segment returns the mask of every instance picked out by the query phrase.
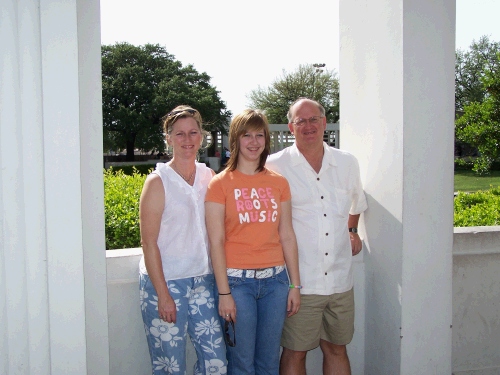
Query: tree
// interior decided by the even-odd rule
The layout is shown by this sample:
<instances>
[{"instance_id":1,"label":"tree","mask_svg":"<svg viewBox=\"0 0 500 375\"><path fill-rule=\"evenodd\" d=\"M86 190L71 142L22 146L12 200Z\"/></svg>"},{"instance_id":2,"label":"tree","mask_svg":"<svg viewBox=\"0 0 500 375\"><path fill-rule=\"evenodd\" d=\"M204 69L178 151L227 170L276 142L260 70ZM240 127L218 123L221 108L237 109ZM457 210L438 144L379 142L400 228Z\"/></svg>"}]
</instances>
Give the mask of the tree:
<instances>
[{"instance_id":1,"label":"tree","mask_svg":"<svg viewBox=\"0 0 500 375\"><path fill-rule=\"evenodd\" d=\"M310 65L300 65L295 72L289 73L283 70L282 76L274 80L268 89L259 87L251 92L249 96L252 107L264 110L270 123L281 124L288 123L286 115L291 104L299 97L306 97L319 101L325 108L328 123L329 122L336 122L339 118L339 83L336 72L332 70L322 69L325 64L314 64L318 66Z\"/></svg>"},{"instance_id":2,"label":"tree","mask_svg":"<svg viewBox=\"0 0 500 375\"><path fill-rule=\"evenodd\" d=\"M210 77L205 73L198 73L192 65L182 66L163 46L148 44L138 47L127 43L118 43L114 45L102 46L103 123L104 137L104 149L127 149L127 160L134 160L134 149L165 151L165 145L161 119L167 112L176 106L183 104L190 105L200 111L208 131L220 131L225 133L231 114L219 96L219 91L210 85Z\"/></svg>"},{"instance_id":3,"label":"tree","mask_svg":"<svg viewBox=\"0 0 500 375\"><path fill-rule=\"evenodd\" d=\"M482 102L486 95L482 79L487 72L491 72L498 69L498 62L497 55L500 50L500 43L490 41L487 36L482 36L477 42L473 40L469 51L463 51L459 49L456 52L455 75L455 106L457 111L463 111L465 106L474 102Z\"/></svg>"},{"instance_id":4,"label":"tree","mask_svg":"<svg viewBox=\"0 0 500 375\"><path fill-rule=\"evenodd\" d=\"M456 135L458 139L471 145L479 151L479 157L474 160L474 165L473 170L481 174L488 173L493 162L499 158L500 154L500 53L497 53L496 59L484 73L481 78L482 88L485 94L481 102L475 101L465 105L463 111L463 115L456 120Z\"/></svg>"}]
</instances>

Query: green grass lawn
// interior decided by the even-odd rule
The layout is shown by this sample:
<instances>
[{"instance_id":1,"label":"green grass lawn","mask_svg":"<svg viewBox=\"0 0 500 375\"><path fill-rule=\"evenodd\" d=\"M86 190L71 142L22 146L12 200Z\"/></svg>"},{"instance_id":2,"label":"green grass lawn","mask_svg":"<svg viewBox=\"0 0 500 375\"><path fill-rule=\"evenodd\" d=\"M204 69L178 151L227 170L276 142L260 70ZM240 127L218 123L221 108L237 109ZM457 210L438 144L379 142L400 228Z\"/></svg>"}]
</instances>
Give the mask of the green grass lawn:
<instances>
[{"instance_id":1,"label":"green grass lawn","mask_svg":"<svg viewBox=\"0 0 500 375\"><path fill-rule=\"evenodd\" d=\"M490 175L484 176L478 176L475 172L468 170L456 170L454 180L454 191L464 191L468 192L473 191L490 189L491 186L495 187L500 187L500 171L495 170L490 172Z\"/></svg>"}]
</instances>

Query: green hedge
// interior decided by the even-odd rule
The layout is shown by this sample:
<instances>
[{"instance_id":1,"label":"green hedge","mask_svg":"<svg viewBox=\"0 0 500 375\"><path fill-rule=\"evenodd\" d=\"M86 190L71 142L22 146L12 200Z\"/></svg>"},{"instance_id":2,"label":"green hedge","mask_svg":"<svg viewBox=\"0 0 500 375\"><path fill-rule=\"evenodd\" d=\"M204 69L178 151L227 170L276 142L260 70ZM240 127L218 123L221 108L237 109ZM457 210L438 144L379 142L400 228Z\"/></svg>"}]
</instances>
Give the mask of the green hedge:
<instances>
[{"instance_id":1,"label":"green hedge","mask_svg":"<svg viewBox=\"0 0 500 375\"><path fill-rule=\"evenodd\" d=\"M155 169L156 164L137 164L135 165L126 165L112 166L112 167L114 172L122 171L127 175L133 175L134 173L135 172L146 175L150 173L150 171Z\"/></svg>"},{"instance_id":2,"label":"green hedge","mask_svg":"<svg viewBox=\"0 0 500 375\"><path fill-rule=\"evenodd\" d=\"M139 212L139 199L146 176L153 169L140 171L135 168L128 170L110 168L104 171L105 219L106 243L106 249L119 249L140 247ZM489 226L500 225L500 187L471 193L459 192L454 200L454 227Z\"/></svg>"},{"instance_id":3,"label":"green hedge","mask_svg":"<svg viewBox=\"0 0 500 375\"><path fill-rule=\"evenodd\" d=\"M119 249L140 247L139 210L139 199L146 176L146 174L140 173L137 169L133 169L131 174L126 174L122 169L116 170L109 168L104 173L105 223L106 245L106 249Z\"/></svg>"},{"instance_id":4,"label":"green hedge","mask_svg":"<svg viewBox=\"0 0 500 375\"><path fill-rule=\"evenodd\" d=\"M495 226L500 225L500 187L479 191L472 193L459 192L454 200L454 226L457 227L484 226Z\"/></svg>"}]
</instances>

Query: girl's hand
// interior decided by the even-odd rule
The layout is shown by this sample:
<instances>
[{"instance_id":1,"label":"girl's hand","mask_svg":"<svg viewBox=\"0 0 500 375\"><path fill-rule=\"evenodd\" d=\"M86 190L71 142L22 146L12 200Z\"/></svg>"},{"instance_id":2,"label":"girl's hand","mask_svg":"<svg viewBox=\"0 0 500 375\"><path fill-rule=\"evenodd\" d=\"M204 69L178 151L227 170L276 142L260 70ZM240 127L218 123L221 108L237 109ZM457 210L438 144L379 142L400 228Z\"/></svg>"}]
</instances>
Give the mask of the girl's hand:
<instances>
[{"instance_id":1,"label":"girl's hand","mask_svg":"<svg viewBox=\"0 0 500 375\"><path fill-rule=\"evenodd\" d=\"M287 317L289 317L295 314L299 311L301 302L300 299L300 289L292 288L289 292L288 296L287 307Z\"/></svg>"},{"instance_id":2,"label":"girl's hand","mask_svg":"<svg viewBox=\"0 0 500 375\"><path fill-rule=\"evenodd\" d=\"M219 313L221 317L227 321L234 320L232 321L236 323L236 305L233 298L231 294L227 294L229 295L220 295L219 298Z\"/></svg>"}]
</instances>

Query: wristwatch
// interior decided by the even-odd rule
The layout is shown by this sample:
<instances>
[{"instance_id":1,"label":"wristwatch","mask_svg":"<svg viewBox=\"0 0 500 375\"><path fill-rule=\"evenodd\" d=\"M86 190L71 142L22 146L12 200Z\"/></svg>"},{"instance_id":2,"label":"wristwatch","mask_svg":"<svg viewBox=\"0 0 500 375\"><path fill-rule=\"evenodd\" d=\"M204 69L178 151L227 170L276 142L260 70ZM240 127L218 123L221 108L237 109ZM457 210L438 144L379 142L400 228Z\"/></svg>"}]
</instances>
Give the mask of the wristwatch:
<instances>
[{"instance_id":1,"label":"wristwatch","mask_svg":"<svg viewBox=\"0 0 500 375\"><path fill-rule=\"evenodd\" d=\"M357 235L358 231L358 228L354 227L350 228L349 227L349 232L356 233Z\"/></svg>"}]
</instances>

